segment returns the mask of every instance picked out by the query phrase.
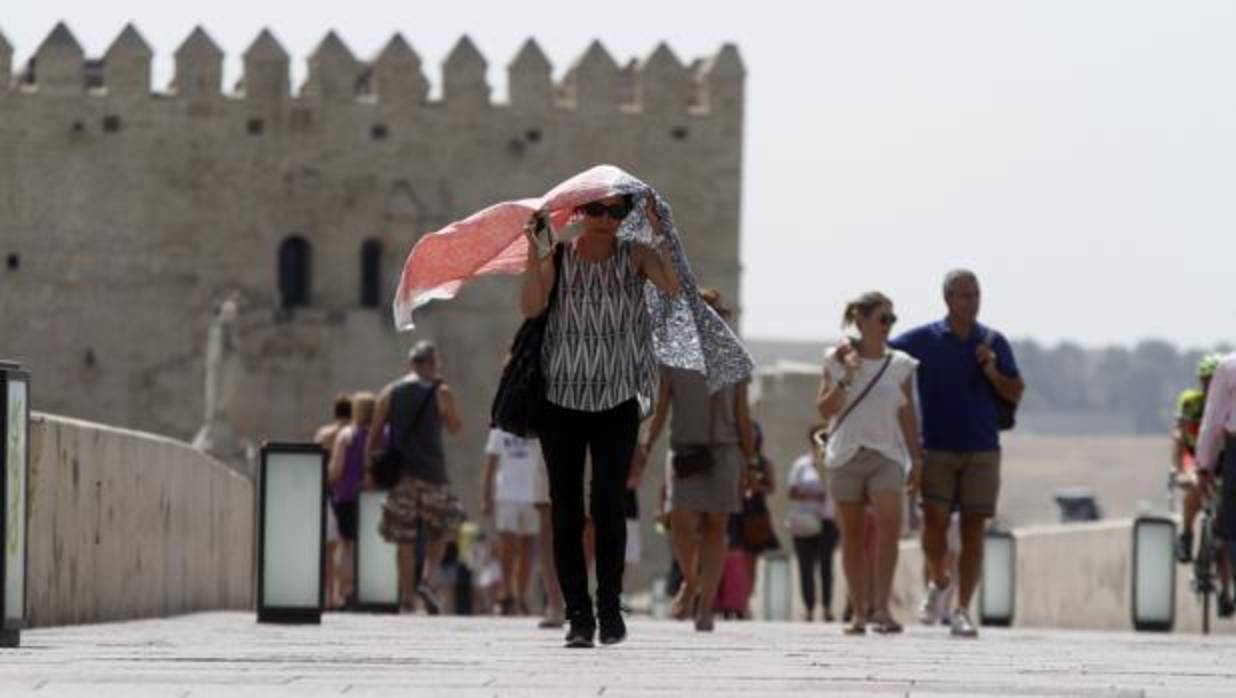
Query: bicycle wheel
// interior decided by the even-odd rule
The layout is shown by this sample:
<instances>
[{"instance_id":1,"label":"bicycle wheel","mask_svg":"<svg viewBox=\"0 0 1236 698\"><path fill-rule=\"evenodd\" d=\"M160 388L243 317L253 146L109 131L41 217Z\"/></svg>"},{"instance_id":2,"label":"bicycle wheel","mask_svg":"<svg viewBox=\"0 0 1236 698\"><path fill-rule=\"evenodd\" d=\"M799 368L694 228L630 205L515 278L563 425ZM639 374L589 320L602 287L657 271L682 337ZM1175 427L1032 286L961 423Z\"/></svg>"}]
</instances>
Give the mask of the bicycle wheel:
<instances>
[{"instance_id":1,"label":"bicycle wheel","mask_svg":"<svg viewBox=\"0 0 1236 698\"><path fill-rule=\"evenodd\" d=\"M1201 595L1202 615L1202 634L1208 634L1210 626L1210 601L1214 591L1214 572L1215 550L1214 537L1212 529L1212 518L1206 511L1200 519L1200 535L1194 565L1194 580L1196 591Z\"/></svg>"}]
</instances>

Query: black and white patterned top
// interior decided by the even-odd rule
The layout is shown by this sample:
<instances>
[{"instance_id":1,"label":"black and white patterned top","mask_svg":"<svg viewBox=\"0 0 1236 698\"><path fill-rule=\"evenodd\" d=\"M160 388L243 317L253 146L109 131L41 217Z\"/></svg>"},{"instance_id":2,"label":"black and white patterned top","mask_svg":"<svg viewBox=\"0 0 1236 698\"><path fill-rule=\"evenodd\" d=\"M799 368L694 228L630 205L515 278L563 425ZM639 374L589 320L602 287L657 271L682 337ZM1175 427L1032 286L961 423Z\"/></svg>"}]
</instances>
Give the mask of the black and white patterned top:
<instances>
[{"instance_id":1,"label":"black and white patterned top","mask_svg":"<svg viewBox=\"0 0 1236 698\"><path fill-rule=\"evenodd\" d=\"M547 400L560 407L587 412L605 411L636 397L651 398L656 369L645 297L645 281L634 268L631 240L618 240L615 254L600 263L581 260L569 243L564 251L554 306L547 323L542 358L545 369Z\"/></svg>"}]
</instances>

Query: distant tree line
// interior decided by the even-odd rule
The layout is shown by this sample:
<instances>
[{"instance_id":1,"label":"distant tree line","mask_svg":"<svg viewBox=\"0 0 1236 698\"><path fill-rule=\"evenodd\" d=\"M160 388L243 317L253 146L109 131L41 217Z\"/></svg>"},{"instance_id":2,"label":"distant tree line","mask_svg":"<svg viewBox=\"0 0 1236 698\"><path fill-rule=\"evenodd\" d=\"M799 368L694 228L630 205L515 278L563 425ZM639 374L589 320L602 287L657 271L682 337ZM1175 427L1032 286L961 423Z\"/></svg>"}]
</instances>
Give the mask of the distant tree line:
<instances>
[{"instance_id":1,"label":"distant tree line","mask_svg":"<svg viewBox=\"0 0 1236 698\"><path fill-rule=\"evenodd\" d=\"M1132 348L1087 349L1070 341L1049 348L1033 340L1013 341L1014 351L1028 386L1022 408L1028 412L1059 413L1105 413L1126 418L1134 433L1163 434L1173 423L1176 398L1183 389L1199 385L1196 372L1200 357L1212 351L1227 352L1233 350L1229 345L1207 350L1194 349L1180 350L1170 343L1159 340L1145 340Z\"/></svg>"}]
</instances>

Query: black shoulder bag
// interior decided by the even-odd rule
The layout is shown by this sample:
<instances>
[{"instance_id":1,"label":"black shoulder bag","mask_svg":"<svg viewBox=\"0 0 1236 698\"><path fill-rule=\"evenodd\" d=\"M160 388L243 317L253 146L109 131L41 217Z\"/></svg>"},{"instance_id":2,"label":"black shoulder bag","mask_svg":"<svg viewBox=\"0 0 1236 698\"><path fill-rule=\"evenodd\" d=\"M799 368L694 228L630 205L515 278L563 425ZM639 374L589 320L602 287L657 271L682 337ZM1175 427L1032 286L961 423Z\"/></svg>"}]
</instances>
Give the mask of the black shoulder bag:
<instances>
[{"instance_id":1,"label":"black shoulder bag","mask_svg":"<svg viewBox=\"0 0 1236 698\"><path fill-rule=\"evenodd\" d=\"M405 456L399 449L398 445L405 440L406 434L398 436L392 433L386 448L375 451L370 468L375 484L382 490L390 490L399 482L405 467ZM411 430L418 423L429 403L436 395L438 384L435 382L421 402L409 423L407 429Z\"/></svg>"},{"instance_id":2,"label":"black shoulder bag","mask_svg":"<svg viewBox=\"0 0 1236 698\"><path fill-rule=\"evenodd\" d=\"M513 339L508 358L501 375L491 409L491 423L501 430L523 438L536 438L542 428L546 387L546 381L542 366L542 351L548 319L555 305L562 272L563 247L559 244L554 253L555 275L546 310L538 316L525 320Z\"/></svg>"}]
</instances>

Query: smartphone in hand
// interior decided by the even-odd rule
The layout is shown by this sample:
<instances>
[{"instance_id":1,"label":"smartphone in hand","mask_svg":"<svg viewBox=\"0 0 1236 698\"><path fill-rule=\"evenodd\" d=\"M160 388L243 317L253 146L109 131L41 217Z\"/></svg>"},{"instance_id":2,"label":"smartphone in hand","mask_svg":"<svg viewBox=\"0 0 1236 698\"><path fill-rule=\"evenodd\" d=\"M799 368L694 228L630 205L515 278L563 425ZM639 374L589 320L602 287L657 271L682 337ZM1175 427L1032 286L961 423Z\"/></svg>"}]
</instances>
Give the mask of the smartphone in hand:
<instances>
[{"instance_id":1,"label":"smartphone in hand","mask_svg":"<svg viewBox=\"0 0 1236 698\"><path fill-rule=\"evenodd\" d=\"M534 239L536 244L538 257L543 259L551 255L553 249L551 232L545 215L541 212L538 212L533 215L533 223Z\"/></svg>"}]
</instances>

